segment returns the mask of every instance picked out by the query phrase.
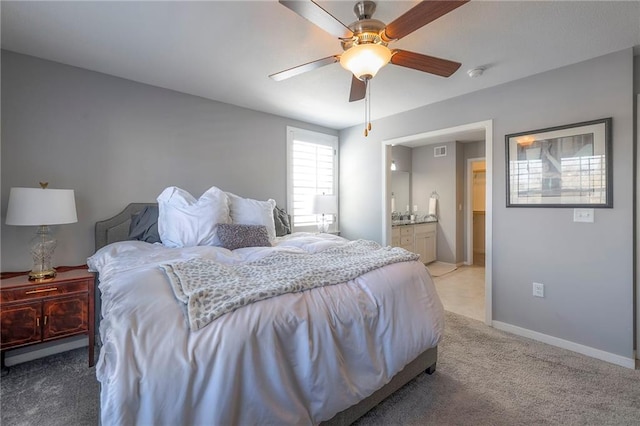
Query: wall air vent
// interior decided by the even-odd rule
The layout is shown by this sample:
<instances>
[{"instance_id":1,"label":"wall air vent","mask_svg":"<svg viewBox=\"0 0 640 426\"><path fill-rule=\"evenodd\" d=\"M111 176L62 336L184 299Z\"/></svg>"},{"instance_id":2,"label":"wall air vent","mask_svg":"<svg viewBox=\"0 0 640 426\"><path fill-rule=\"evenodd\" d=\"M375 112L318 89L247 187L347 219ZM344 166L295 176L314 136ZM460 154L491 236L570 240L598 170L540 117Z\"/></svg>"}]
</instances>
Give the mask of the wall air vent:
<instances>
[{"instance_id":1,"label":"wall air vent","mask_svg":"<svg viewBox=\"0 0 640 426\"><path fill-rule=\"evenodd\" d=\"M445 146L437 146L439 147L434 147L434 157L443 157L447 155L447 147Z\"/></svg>"}]
</instances>

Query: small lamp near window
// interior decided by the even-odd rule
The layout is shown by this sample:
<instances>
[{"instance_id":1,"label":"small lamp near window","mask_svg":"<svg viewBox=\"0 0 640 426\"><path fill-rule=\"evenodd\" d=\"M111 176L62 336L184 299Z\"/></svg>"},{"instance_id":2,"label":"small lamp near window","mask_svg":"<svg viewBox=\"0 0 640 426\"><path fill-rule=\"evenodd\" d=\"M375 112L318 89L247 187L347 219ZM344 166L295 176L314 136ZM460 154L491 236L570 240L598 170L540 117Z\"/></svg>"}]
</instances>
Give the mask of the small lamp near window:
<instances>
[{"instance_id":1,"label":"small lamp near window","mask_svg":"<svg viewBox=\"0 0 640 426\"><path fill-rule=\"evenodd\" d=\"M6 220L6 225L27 226L39 226L35 236L30 243L30 251L33 257L33 267L29 275L29 280L38 280L55 277L56 272L52 265L52 259L57 242L50 232L49 225L69 224L77 222L77 217L74 194L74 190L62 189L47 189L48 183L40 183L41 188L11 188L9 198Z\"/></svg>"},{"instance_id":2,"label":"small lamp near window","mask_svg":"<svg viewBox=\"0 0 640 426\"><path fill-rule=\"evenodd\" d=\"M320 195L315 195L313 199L312 212L314 214L322 214L322 221L318 223L318 231L324 233L328 232L329 224L326 220L325 215L330 215L337 214L337 197L334 195L327 195L324 194Z\"/></svg>"}]
</instances>

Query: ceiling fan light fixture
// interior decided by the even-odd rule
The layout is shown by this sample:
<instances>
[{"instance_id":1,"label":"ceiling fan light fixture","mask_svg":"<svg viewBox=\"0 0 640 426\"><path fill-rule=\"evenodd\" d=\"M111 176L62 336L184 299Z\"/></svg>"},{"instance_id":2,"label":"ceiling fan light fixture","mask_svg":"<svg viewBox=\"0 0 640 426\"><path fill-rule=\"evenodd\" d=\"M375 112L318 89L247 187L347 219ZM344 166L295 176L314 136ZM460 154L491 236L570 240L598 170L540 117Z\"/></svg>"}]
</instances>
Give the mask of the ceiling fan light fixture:
<instances>
[{"instance_id":1,"label":"ceiling fan light fixture","mask_svg":"<svg viewBox=\"0 0 640 426\"><path fill-rule=\"evenodd\" d=\"M373 78L382 67L389 63L392 55L390 49L380 44L370 43L358 44L354 45L342 54L340 58L340 63L342 67L353 73L355 77L361 80L369 79Z\"/></svg>"}]
</instances>

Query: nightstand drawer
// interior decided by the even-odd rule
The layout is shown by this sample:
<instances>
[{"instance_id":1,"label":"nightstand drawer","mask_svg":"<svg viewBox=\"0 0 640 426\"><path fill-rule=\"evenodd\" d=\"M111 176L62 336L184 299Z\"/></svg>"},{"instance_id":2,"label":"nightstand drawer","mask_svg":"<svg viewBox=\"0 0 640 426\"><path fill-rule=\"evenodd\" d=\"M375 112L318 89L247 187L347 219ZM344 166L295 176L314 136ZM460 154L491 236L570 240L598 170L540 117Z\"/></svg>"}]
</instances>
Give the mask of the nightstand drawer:
<instances>
[{"instance_id":1,"label":"nightstand drawer","mask_svg":"<svg viewBox=\"0 0 640 426\"><path fill-rule=\"evenodd\" d=\"M23 301L32 299L36 299L44 297L50 297L72 293L89 292L89 287L93 284L93 280L83 280L79 281L62 283L58 282L48 282L37 283L27 286L4 290L0 293L0 303L7 303L13 301Z\"/></svg>"}]
</instances>

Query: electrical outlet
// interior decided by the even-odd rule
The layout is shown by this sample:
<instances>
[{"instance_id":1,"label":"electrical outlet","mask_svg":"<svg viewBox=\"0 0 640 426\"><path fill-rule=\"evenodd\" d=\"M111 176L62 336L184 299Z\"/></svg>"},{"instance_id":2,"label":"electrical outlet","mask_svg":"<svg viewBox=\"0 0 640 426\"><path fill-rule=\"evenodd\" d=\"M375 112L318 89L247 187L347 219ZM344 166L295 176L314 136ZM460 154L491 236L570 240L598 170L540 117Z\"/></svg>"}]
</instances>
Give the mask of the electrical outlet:
<instances>
[{"instance_id":1,"label":"electrical outlet","mask_svg":"<svg viewBox=\"0 0 640 426\"><path fill-rule=\"evenodd\" d=\"M533 285L533 296L537 297L544 298L544 284L534 282Z\"/></svg>"},{"instance_id":2,"label":"electrical outlet","mask_svg":"<svg viewBox=\"0 0 640 426\"><path fill-rule=\"evenodd\" d=\"M414 205L413 208L413 212L417 212L418 210L418 205Z\"/></svg>"}]
</instances>

